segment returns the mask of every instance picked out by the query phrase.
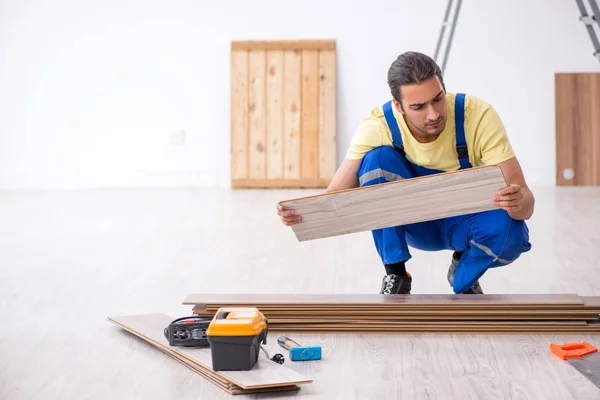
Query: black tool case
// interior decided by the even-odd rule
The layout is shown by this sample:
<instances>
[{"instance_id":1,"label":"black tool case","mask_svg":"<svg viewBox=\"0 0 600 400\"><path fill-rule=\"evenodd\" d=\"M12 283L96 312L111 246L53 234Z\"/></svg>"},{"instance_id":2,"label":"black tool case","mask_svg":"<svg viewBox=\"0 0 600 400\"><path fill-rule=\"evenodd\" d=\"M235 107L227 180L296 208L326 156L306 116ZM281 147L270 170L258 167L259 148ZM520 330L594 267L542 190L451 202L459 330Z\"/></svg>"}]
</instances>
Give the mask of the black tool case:
<instances>
[{"instance_id":1,"label":"black tool case","mask_svg":"<svg viewBox=\"0 0 600 400\"><path fill-rule=\"evenodd\" d=\"M222 308L217 311L206 333L210 344L212 359L212 367L214 371L225 370L249 370L254 367L258 359L261 343L266 344L268 331L267 320L257 308Z\"/></svg>"}]
</instances>

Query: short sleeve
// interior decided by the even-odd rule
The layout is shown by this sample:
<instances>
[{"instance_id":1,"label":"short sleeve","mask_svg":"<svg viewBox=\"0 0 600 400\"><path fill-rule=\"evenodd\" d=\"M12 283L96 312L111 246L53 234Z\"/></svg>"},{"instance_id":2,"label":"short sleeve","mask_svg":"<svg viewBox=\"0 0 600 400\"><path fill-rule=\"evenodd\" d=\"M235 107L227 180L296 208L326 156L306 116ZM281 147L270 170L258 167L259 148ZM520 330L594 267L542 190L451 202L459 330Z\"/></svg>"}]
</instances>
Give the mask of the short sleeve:
<instances>
[{"instance_id":1,"label":"short sleeve","mask_svg":"<svg viewBox=\"0 0 600 400\"><path fill-rule=\"evenodd\" d=\"M480 158L483 165L492 165L501 163L514 157L515 153L509 141L504 125L499 116L490 104L484 104L477 107L475 117L476 122L475 135L476 151Z\"/></svg>"},{"instance_id":2,"label":"short sleeve","mask_svg":"<svg viewBox=\"0 0 600 400\"><path fill-rule=\"evenodd\" d=\"M377 118L373 116L369 116L362 120L351 141L346 154L346 158L355 160L360 159L369 151L384 144L382 139L383 135L382 129L383 129L381 121Z\"/></svg>"}]
</instances>

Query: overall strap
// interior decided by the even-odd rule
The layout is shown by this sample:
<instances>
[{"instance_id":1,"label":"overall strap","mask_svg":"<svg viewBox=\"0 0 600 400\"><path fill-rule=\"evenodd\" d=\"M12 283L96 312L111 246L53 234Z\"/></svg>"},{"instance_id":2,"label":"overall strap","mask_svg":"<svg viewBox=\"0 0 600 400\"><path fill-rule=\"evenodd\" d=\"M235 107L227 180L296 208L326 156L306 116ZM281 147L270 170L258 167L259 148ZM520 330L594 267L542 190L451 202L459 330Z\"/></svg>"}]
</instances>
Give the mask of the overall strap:
<instances>
[{"instance_id":1,"label":"overall strap","mask_svg":"<svg viewBox=\"0 0 600 400\"><path fill-rule=\"evenodd\" d=\"M389 128L391 132L392 136L393 145L404 155L404 150L400 130L394 115L392 107L392 102L391 100L383 105L383 110L386 121Z\"/></svg>"},{"instance_id":2,"label":"overall strap","mask_svg":"<svg viewBox=\"0 0 600 400\"><path fill-rule=\"evenodd\" d=\"M460 169L471 168L472 166L469 161L468 150L465 137L464 124L464 116L465 94L461 93L457 93L455 100L455 113L456 147L457 152L460 164Z\"/></svg>"}]
</instances>

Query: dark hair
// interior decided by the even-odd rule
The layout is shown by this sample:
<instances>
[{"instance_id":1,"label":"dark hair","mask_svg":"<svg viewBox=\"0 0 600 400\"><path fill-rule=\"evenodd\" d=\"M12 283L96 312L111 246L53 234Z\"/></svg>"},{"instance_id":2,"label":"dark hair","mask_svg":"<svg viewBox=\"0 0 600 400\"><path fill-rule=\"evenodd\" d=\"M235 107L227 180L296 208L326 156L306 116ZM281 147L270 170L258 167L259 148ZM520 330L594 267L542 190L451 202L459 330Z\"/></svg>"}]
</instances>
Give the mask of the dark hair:
<instances>
[{"instance_id":1,"label":"dark hair","mask_svg":"<svg viewBox=\"0 0 600 400\"><path fill-rule=\"evenodd\" d=\"M408 51L402 54L392 63L388 71L388 84L394 99L401 103L400 85L419 83L437 75L443 87L445 88L440 67L437 64L431 57L421 53Z\"/></svg>"}]
</instances>

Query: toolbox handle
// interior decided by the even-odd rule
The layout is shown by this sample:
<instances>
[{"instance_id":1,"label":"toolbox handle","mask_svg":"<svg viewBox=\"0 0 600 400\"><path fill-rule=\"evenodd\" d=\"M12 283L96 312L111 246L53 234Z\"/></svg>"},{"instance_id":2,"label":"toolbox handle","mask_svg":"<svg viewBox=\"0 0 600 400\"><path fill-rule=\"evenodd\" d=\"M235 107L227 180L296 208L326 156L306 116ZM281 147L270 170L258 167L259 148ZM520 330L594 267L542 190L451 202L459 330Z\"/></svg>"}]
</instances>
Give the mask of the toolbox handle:
<instances>
[{"instance_id":1,"label":"toolbox handle","mask_svg":"<svg viewBox=\"0 0 600 400\"><path fill-rule=\"evenodd\" d=\"M230 312L228 311L224 311L220 312L217 316L216 319L226 319Z\"/></svg>"}]
</instances>

